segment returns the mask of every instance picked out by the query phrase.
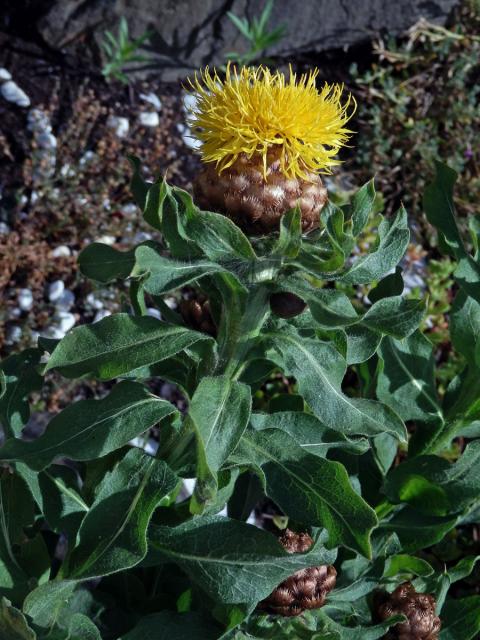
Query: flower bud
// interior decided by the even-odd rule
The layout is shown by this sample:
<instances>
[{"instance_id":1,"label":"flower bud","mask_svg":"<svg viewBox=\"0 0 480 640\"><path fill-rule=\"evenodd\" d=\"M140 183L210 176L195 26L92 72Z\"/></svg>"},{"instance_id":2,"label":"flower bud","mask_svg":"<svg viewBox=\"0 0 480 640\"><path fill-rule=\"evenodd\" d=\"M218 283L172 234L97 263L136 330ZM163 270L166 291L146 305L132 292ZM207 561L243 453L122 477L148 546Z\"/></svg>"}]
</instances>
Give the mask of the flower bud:
<instances>
[{"instance_id":1,"label":"flower bud","mask_svg":"<svg viewBox=\"0 0 480 640\"><path fill-rule=\"evenodd\" d=\"M330 565L323 565L299 570L285 580L264 600L259 604L258 608L269 613L290 617L298 615L309 609L315 609L323 606L329 592L334 588L336 581L336 569ZM306 533L295 533L287 528L279 540L288 553L305 553L313 544L312 538Z\"/></svg>"}]
</instances>

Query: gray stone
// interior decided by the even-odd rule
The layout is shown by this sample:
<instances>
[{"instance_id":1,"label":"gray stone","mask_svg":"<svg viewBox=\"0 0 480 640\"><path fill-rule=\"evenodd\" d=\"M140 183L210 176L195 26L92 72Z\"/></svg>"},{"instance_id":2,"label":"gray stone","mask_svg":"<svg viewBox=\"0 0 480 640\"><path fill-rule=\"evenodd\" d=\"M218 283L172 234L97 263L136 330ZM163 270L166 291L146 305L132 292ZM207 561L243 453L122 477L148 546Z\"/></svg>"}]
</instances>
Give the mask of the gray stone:
<instances>
[{"instance_id":1,"label":"gray stone","mask_svg":"<svg viewBox=\"0 0 480 640\"><path fill-rule=\"evenodd\" d=\"M12 77L8 70L2 67L1 69L0 67L0 82L4 82L12 79Z\"/></svg>"},{"instance_id":2,"label":"gray stone","mask_svg":"<svg viewBox=\"0 0 480 640\"><path fill-rule=\"evenodd\" d=\"M119 16L124 15L128 22L131 35L134 39L149 30L153 32L146 55L153 57L162 80L174 80L189 74L199 66L224 64L226 53L233 51L243 53L249 47L226 14L231 10L236 16L252 18L259 15L261 4L252 0L161 0L52 0L48 11L38 23L39 33L52 48L61 49L90 30L94 31L97 41L103 40L105 27L117 32ZM290 0L276 0L270 26L274 28L282 24L287 27L287 36L269 50L269 54L278 55L288 60L300 52L322 51L354 45L385 33L395 35L406 30L422 17L437 23L443 23L451 9L458 4L458 0L358 0L354 2L327 0L304 0L300 5Z\"/></svg>"},{"instance_id":3,"label":"gray stone","mask_svg":"<svg viewBox=\"0 0 480 640\"><path fill-rule=\"evenodd\" d=\"M7 235L9 232L10 234L10 228L6 223L2 222L0 222L0 235Z\"/></svg>"}]
</instances>

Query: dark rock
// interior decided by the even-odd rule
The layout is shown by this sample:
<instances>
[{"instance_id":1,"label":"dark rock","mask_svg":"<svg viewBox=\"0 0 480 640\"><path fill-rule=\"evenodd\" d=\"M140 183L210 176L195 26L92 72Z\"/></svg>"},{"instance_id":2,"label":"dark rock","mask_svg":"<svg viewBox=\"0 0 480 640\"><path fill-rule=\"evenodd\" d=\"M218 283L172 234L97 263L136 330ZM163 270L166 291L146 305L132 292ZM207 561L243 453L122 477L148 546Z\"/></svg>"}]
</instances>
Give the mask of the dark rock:
<instances>
[{"instance_id":1,"label":"dark rock","mask_svg":"<svg viewBox=\"0 0 480 640\"><path fill-rule=\"evenodd\" d=\"M152 31L150 55L155 57L155 70L160 72L162 80L174 80L205 64L217 65L225 63L225 54L230 51L245 51L246 44L227 16L227 10L237 15L251 17L258 14L261 4L252 0L120 0L51 0L49 9L36 21L39 34L51 48L60 49L74 42L86 33L93 31L98 42L102 39L105 28L116 30L120 16L126 16L133 37L138 37L148 30ZM398 34L409 28L421 17L437 23L444 23L451 9L458 4L458 0L360 0L356 2L324 0L304 0L300 5L289 0L276 0L271 22L272 27L283 24L287 27L288 35L271 50L268 54L289 58L301 52L321 51L358 44L384 33ZM33 0L16 0L16 4L31 3Z\"/></svg>"}]
</instances>

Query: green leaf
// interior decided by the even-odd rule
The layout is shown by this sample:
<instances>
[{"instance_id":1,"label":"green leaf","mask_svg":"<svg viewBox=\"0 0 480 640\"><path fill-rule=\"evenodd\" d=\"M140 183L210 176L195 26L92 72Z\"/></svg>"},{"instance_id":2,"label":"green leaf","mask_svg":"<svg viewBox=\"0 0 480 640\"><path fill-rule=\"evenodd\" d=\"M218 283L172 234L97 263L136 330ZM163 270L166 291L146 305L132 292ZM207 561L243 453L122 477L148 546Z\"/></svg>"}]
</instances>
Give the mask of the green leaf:
<instances>
[{"instance_id":1,"label":"green leaf","mask_svg":"<svg viewBox=\"0 0 480 640\"><path fill-rule=\"evenodd\" d=\"M369 292L368 297L371 302L374 303L384 298L401 295L404 289L404 284L402 276L402 268L397 266L394 273L388 275L384 278Z\"/></svg>"},{"instance_id":2,"label":"green leaf","mask_svg":"<svg viewBox=\"0 0 480 640\"><path fill-rule=\"evenodd\" d=\"M345 261L345 255L338 245L332 246L331 245L319 247L303 242L296 258L289 263L295 268L306 272L316 278L323 279L333 279L332 273L342 267Z\"/></svg>"},{"instance_id":3,"label":"green leaf","mask_svg":"<svg viewBox=\"0 0 480 640\"><path fill-rule=\"evenodd\" d=\"M344 332L346 344L346 349L345 358L348 365L362 363L367 361L375 354L382 339L382 334L371 330L364 326L358 324L345 327Z\"/></svg>"},{"instance_id":4,"label":"green leaf","mask_svg":"<svg viewBox=\"0 0 480 640\"><path fill-rule=\"evenodd\" d=\"M378 230L378 243L374 250L368 254L357 259L346 272L335 277L343 282L350 284L368 284L385 276L391 269L395 268L403 256L408 246L410 235L406 212L402 207L392 221L385 219L380 223Z\"/></svg>"},{"instance_id":5,"label":"green leaf","mask_svg":"<svg viewBox=\"0 0 480 640\"><path fill-rule=\"evenodd\" d=\"M16 475L8 473L0 477L0 595L5 595L15 603L20 602L31 588L28 578L29 574L24 571L20 565L17 554L18 548L25 540L24 528L33 524L34 518L34 508L33 501L27 487L22 479Z\"/></svg>"},{"instance_id":6,"label":"green leaf","mask_svg":"<svg viewBox=\"0 0 480 640\"><path fill-rule=\"evenodd\" d=\"M142 207L144 220L152 227L162 232L164 231L164 207L168 209L168 203L173 199L171 195L171 190L165 179L154 182L156 183L150 185L146 196L144 206Z\"/></svg>"},{"instance_id":7,"label":"green leaf","mask_svg":"<svg viewBox=\"0 0 480 640\"><path fill-rule=\"evenodd\" d=\"M108 245L100 243L94 242L81 251L78 260L81 273L88 278L103 283L107 283L117 279L127 279L131 274L135 264L135 250L124 251L120 251Z\"/></svg>"},{"instance_id":8,"label":"green leaf","mask_svg":"<svg viewBox=\"0 0 480 640\"><path fill-rule=\"evenodd\" d=\"M76 613L69 619L68 632L68 640L72 639L73 640L102 640L99 629L97 627L88 617L80 613Z\"/></svg>"},{"instance_id":9,"label":"green leaf","mask_svg":"<svg viewBox=\"0 0 480 640\"><path fill-rule=\"evenodd\" d=\"M251 410L251 394L249 386L224 376L218 377L204 377L199 384L191 401L188 415L195 431L197 442L197 481L194 493L192 506L196 512L202 512L206 502L215 498L218 485L216 474L237 445L248 423Z\"/></svg>"},{"instance_id":10,"label":"green leaf","mask_svg":"<svg viewBox=\"0 0 480 640\"><path fill-rule=\"evenodd\" d=\"M413 333L418 327L425 313L425 301L405 299L399 296L384 298L375 303L365 314L362 319L362 324L369 329L400 339L407 337Z\"/></svg>"},{"instance_id":11,"label":"green leaf","mask_svg":"<svg viewBox=\"0 0 480 640\"><path fill-rule=\"evenodd\" d=\"M26 482L34 499L50 528L58 534L66 533L70 539L75 539L80 524L89 507L80 495L78 477L75 471L63 465L51 465L48 470L37 473L22 463L16 463L16 471Z\"/></svg>"},{"instance_id":12,"label":"green leaf","mask_svg":"<svg viewBox=\"0 0 480 640\"><path fill-rule=\"evenodd\" d=\"M453 202L453 190L458 175L455 171L443 163L436 162L436 175L432 183L427 186L425 190L423 203L427 218L432 225L436 227L444 243L458 262L458 266L454 273L454 276L461 288L478 302L480 302L480 265L468 254L461 237L455 218L455 208Z\"/></svg>"},{"instance_id":13,"label":"green leaf","mask_svg":"<svg viewBox=\"0 0 480 640\"><path fill-rule=\"evenodd\" d=\"M29 594L26 598L23 605L23 612L33 620L35 624L39 627L50 629L56 625L63 609L67 606L73 595L78 585L72 581L52 581L38 587Z\"/></svg>"},{"instance_id":14,"label":"green leaf","mask_svg":"<svg viewBox=\"0 0 480 640\"><path fill-rule=\"evenodd\" d=\"M32 442L28 442L16 439L9 440L0 451L0 459L6 461L22 461L33 469L39 471L47 467L53 459L63 456L76 460L91 460L105 455L125 445L133 438L153 426L167 416L176 412L175 407L168 402L153 395L142 384L125 381L114 387L113 391L105 398L100 400L82 400L69 406L51 420L44 434Z\"/></svg>"},{"instance_id":15,"label":"green leaf","mask_svg":"<svg viewBox=\"0 0 480 640\"><path fill-rule=\"evenodd\" d=\"M462 599L452 599L447 601L442 611L442 628L440 634L440 640L475 640L480 632L480 596L472 596Z\"/></svg>"},{"instance_id":16,"label":"green leaf","mask_svg":"<svg viewBox=\"0 0 480 640\"><path fill-rule=\"evenodd\" d=\"M404 616L396 615L385 621L375 625L367 627L363 626L349 627L344 627L337 622L327 617L327 613L323 610L319 612L319 626L327 635L313 636L314 640L337 640L377 640L384 637L387 630L398 622L404 621ZM329 635L332 633L337 633L337 636Z\"/></svg>"},{"instance_id":17,"label":"green leaf","mask_svg":"<svg viewBox=\"0 0 480 640\"><path fill-rule=\"evenodd\" d=\"M83 579L108 575L135 566L143 559L147 551L147 540L146 533L153 511L163 498L176 488L178 479L163 461L152 458L137 449L132 449L112 472L108 473L100 485L93 503L79 530L78 542L69 559L68 578Z\"/></svg>"},{"instance_id":18,"label":"green leaf","mask_svg":"<svg viewBox=\"0 0 480 640\"><path fill-rule=\"evenodd\" d=\"M188 574L190 578L211 596L215 601L226 604L245 603L252 607L268 595L283 580L301 568L333 563L336 551L327 551L322 545L325 539L321 537L306 554L288 554L273 535L248 524L220 516L207 516L194 519L174 528L152 525L150 534L151 554L147 560L148 565L163 562L175 562Z\"/></svg>"},{"instance_id":19,"label":"green leaf","mask_svg":"<svg viewBox=\"0 0 480 640\"><path fill-rule=\"evenodd\" d=\"M401 440L406 441L406 429L399 417L387 406L372 400L348 397L341 391L341 384L346 371L346 363L344 359L332 345L318 340L308 339L285 331L280 334L268 334L275 348L282 356L285 373L296 378L300 392L316 416L327 426L346 435L357 435L372 436L387 432Z\"/></svg>"},{"instance_id":20,"label":"green leaf","mask_svg":"<svg viewBox=\"0 0 480 640\"><path fill-rule=\"evenodd\" d=\"M360 321L360 317L346 295L339 291L332 289L320 289L309 294L307 298L310 310L315 321L322 327L326 329L342 328L356 323Z\"/></svg>"},{"instance_id":21,"label":"green leaf","mask_svg":"<svg viewBox=\"0 0 480 640\"><path fill-rule=\"evenodd\" d=\"M207 336L178 326L169 325L149 316L135 317L122 313L109 316L98 322L91 325L82 325L71 330L60 342L51 355L45 370L57 369L64 377L73 378L89 374L103 380L110 380L142 366L155 363L170 357L202 340L213 340Z\"/></svg>"},{"instance_id":22,"label":"green leaf","mask_svg":"<svg viewBox=\"0 0 480 640\"><path fill-rule=\"evenodd\" d=\"M463 510L478 498L480 490L480 439L468 444L462 456L453 464L438 456L420 456L406 461L391 471L386 478L383 490L392 502L407 502L422 512L435 515L450 515Z\"/></svg>"},{"instance_id":23,"label":"green leaf","mask_svg":"<svg viewBox=\"0 0 480 640\"><path fill-rule=\"evenodd\" d=\"M413 553L419 550L432 546L443 539L446 534L455 527L458 521L458 517L444 516L433 516L420 513L418 510L406 506L398 512L387 522L382 522L379 528L383 531L391 531L397 534L405 553Z\"/></svg>"},{"instance_id":24,"label":"green leaf","mask_svg":"<svg viewBox=\"0 0 480 640\"><path fill-rule=\"evenodd\" d=\"M450 313L450 330L452 342L455 349L464 356L468 363L474 367L480 367L480 303L475 300L470 296L466 295L464 291L460 291L456 297Z\"/></svg>"},{"instance_id":25,"label":"green leaf","mask_svg":"<svg viewBox=\"0 0 480 640\"><path fill-rule=\"evenodd\" d=\"M270 414L254 413L251 417L251 423L255 430L279 429L290 435L306 452L324 458L330 449L346 449L349 453L361 455L369 449L370 445L368 440L364 438L350 439L326 427L314 415L298 411L278 411Z\"/></svg>"},{"instance_id":26,"label":"green leaf","mask_svg":"<svg viewBox=\"0 0 480 640\"><path fill-rule=\"evenodd\" d=\"M453 202L453 189L458 176L456 172L445 164L435 161L436 173L434 181L425 188L423 201L424 207L428 221L441 233L445 242L449 246L456 258L465 254L462 240L455 219L455 210Z\"/></svg>"},{"instance_id":27,"label":"green leaf","mask_svg":"<svg viewBox=\"0 0 480 640\"><path fill-rule=\"evenodd\" d=\"M0 637L5 640L36 640L37 637L34 631L30 628L24 615L19 610L12 606L10 601L3 597L2 596L0 603Z\"/></svg>"},{"instance_id":28,"label":"green leaf","mask_svg":"<svg viewBox=\"0 0 480 640\"><path fill-rule=\"evenodd\" d=\"M347 219L352 220L353 224L352 231L354 237L358 236L367 224L369 218L373 211L376 197L374 181L373 178L360 188L353 196L350 203L344 207L345 214Z\"/></svg>"},{"instance_id":29,"label":"green leaf","mask_svg":"<svg viewBox=\"0 0 480 640\"><path fill-rule=\"evenodd\" d=\"M135 274L147 274L143 289L152 295L161 295L174 289L177 289L211 274L216 273L230 273L220 265L207 261L180 262L162 256L152 247L143 245L138 247L135 252L136 259Z\"/></svg>"},{"instance_id":30,"label":"green leaf","mask_svg":"<svg viewBox=\"0 0 480 640\"><path fill-rule=\"evenodd\" d=\"M179 204L173 195L172 188L165 183L165 187L167 191L162 206L162 212L161 231L169 247L172 257L187 260L202 256L202 252L195 243L189 239L185 229L185 217L180 209Z\"/></svg>"},{"instance_id":31,"label":"green leaf","mask_svg":"<svg viewBox=\"0 0 480 640\"><path fill-rule=\"evenodd\" d=\"M462 580L467 577L470 576L474 569L476 564L480 560L480 556L466 556L461 559L457 564L447 570L447 573L450 583L453 583Z\"/></svg>"},{"instance_id":32,"label":"green leaf","mask_svg":"<svg viewBox=\"0 0 480 640\"><path fill-rule=\"evenodd\" d=\"M405 554L396 554L389 557L386 562L383 577L388 578L394 577L405 574L410 575L414 575L423 577L427 577L433 574L434 570L428 562L420 558Z\"/></svg>"},{"instance_id":33,"label":"green leaf","mask_svg":"<svg viewBox=\"0 0 480 640\"><path fill-rule=\"evenodd\" d=\"M2 375L0 402L0 425L4 428L6 437L18 436L30 417L30 408L27 396L32 392L41 389L43 380L37 370L42 353L41 349L27 349L19 354L11 355L0 363L0 371Z\"/></svg>"},{"instance_id":34,"label":"green leaf","mask_svg":"<svg viewBox=\"0 0 480 640\"><path fill-rule=\"evenodd\" d=\"M384 338L378 351L380 362L377 385L377 397L392 408L405 420L416 420L425 421L438 420L443 423L443 417L435 385L435 364L432 343L418 331L400 341L388 337Z\"/></svg>"},{"instance_id":35,"label":"green leaf","mask_svg":"<svg viewBox=\"0 0 480 640\"><path fill-rule=\"evenodd\" d=\"M280 223L280 232L272 253L281 257L296 258L300 249L302 240L301 213L299 207L295 207L282 216Z\"/></svg>"},{"instance_id":36,"label":"green leaf","mask_svg":"<svg viewBox=\"0 0 480 640\"><path fill-rule=\"evenodd\" d=\"M133 195L137 204L143 212L144 210L148 191L152 183L145 182L141 176L141 164L139 159L131 154L128 158L133 170L130 186ZM115 42L114 47L117 46Z\"/></svg>"},{"instance_id":37,"label":"green leaf","mask_svg":"<svg viewBox=\"0 0 480 640\"><path fill-rule=\"evenodd\" d=\"M308 525L326 528L329 533L329 546L344 545L359 552L368 557L371 555L370 538L371 531L377 524L375 513L350 485L348 475L343 465L309 454L303 449L286 433L277 429L269 429L256 432L252 430L246 432L232 458L235 463L260 469L264 476L267 495L289 516Z\"/></svg>"},{"instance_id":38,"label":"green leaf","mask_svg":"<svg viewBox=\"0 0 480 640\"><path fill-rule=\"evenodd\" d=\"M186 234L189 240L195 243L210 260L221 261L228 264L234 259L251 260L257 258L249 240L238 227L228 218L220 214L199 210L194 204L190 195L181 189L173 188L173 194L180 206L179 208L185 217L183 223Z\"/></svg>"},{"instance_id":39,"label":"green leaf","mask_svg":"<svg viewBox=\"0 0 480 640\"><path fill-rule=\"evenodd\" d=\"M120 640L211 640L218 637L222 630L211 621L206 619L200 614L196 612L181 613L180 614L165 610L159 613L155 613L142 618L132 631L126 634L121 636Z\"/></svg>"}]
</instances>

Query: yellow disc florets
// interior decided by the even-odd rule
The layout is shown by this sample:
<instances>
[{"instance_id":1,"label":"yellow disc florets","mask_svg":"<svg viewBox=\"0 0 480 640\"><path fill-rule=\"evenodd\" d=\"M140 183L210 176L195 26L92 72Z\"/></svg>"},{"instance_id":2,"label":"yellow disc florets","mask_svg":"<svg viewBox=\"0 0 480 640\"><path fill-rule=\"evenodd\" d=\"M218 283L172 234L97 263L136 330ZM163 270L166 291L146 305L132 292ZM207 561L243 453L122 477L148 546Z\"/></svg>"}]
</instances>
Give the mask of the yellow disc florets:
<instances>
[{"instance_id":1,"label":"yellow disc florets","mask_svg":"<svg viewBox=\"0 0 480 640\"><path fill-rule=\"evenodd\" d=\"M197 95L197 104L189 113L189 123L201 143L200 152L203 162L215 162L219 173L234 163L242 153L250 157L257 154L262 155L265 175L267 171L267 157L269 149L276 147L280 150L281 171L288 177L307 178L308 172L330 173L330 167L340 163L335 157L342 146L346 144L352 132L345 126L355 110L355 101L350 94L342 105L343 85L325 83L320 91L316 86L318 69L298 77L291 69L288 79L282 72L272 72L266 67L242 67L239 71L229 64L223 80L217 73L206 68L189 81L191 91Z\"/></svg>"}]
</instances>

